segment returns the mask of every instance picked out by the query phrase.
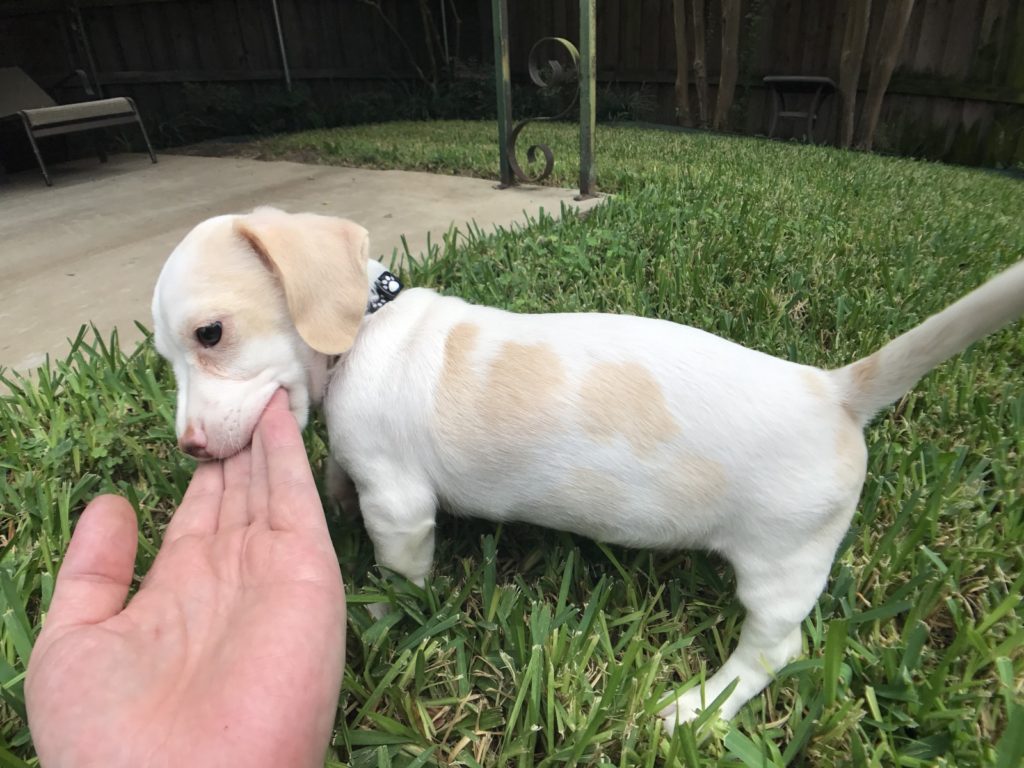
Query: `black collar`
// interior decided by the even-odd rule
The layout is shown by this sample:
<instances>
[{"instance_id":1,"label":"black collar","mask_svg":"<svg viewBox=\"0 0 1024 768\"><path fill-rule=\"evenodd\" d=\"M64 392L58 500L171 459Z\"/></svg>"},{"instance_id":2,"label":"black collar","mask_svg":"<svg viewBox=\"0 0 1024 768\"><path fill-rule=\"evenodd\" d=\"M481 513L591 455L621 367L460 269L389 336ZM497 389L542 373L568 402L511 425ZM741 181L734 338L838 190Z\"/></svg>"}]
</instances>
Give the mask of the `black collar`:
<instances>
[{"instance_id":1,"label":"black collar","mask_svg":"<svg viewBox=\"0 0 1024 768\"><path fill-rule=\"evenodd\" d=\"M372 314L383 306L397 297L403 286L396 276L388 271L384 271L379 275L371 286L370 295L366 309L366 314Z\"/></svg>"}]
</instances>

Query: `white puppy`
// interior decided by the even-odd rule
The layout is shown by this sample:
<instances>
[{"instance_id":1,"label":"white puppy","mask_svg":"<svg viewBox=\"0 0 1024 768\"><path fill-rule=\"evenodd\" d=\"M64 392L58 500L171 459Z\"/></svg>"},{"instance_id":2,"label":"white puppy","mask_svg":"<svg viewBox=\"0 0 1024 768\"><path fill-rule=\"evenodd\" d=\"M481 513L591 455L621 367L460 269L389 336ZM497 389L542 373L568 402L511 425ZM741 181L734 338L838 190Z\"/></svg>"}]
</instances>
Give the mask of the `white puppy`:
<instances>
[{"instance_id":1,"label":"white puppy","mask_svg":"<svg viewBox=\"0 0 1024 768\"><path fill-rule=\"evenodd\" d=\"M833 372L787 362L691 328L664 321L602 314L521 315L479 306L423 289L405 289L389 302L383 266L368 259L368 233L349 221L264 208L247 215L215 217L197 226L172 253L157 283L153 304L156 347L172 364L178 383L177 431L182 449L200 458L224 458L246 446L261 410L278 386L288 390L292 409L303 426L309 405L324 398L336 490L352 481L379 564L421 585L431 568L436 510L538 524L632 547L709 549L733 564L746 617L737 649L703 689L689 689L661 713L670 727L690 719L739 678L719 713L729 719L801 650L800 625L825 586L835 552L852 518L865 476L864 426L878 410L898 398L935 365L1024 313L1024 261L868 357ZM384 305L371 313L367 301Z\"/></svg>"}]
</instances>

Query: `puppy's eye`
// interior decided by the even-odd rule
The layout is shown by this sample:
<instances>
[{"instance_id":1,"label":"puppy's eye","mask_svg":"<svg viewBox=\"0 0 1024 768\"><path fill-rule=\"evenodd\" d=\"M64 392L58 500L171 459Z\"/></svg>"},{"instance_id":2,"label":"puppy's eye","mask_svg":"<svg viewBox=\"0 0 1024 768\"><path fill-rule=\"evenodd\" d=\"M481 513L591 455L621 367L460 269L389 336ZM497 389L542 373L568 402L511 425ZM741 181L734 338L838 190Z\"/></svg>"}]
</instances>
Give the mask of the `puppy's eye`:
<instances>
[{"instance_id":1,"label":"puppy's eye","mask_svg":"<svg viewBox=\"0 0 1024 768\"><path fill-rule=\"evenodd\" d=\"M222 330L222 326L221 322L217 321L201 327L196 330L195 334L197 339L202 346L208 348L215 346L221 340Z\"/></svg>"}]
</instances>

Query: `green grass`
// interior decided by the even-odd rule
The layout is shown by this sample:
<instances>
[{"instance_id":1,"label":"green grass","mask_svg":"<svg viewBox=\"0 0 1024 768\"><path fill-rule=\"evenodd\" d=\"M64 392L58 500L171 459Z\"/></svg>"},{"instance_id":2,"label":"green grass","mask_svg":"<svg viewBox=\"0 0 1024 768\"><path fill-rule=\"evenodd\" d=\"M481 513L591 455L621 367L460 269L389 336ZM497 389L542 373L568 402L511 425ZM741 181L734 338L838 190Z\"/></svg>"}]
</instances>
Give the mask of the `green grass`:
<instances>
[{"instance_id":1,"label":"green grass","mask_svg":"<svg viewBox=\"0 0 1024 768\"><path fill-rule=\"evenodd\" d=\"M385 582L370 570L373 551L362 528L331 518L349 594L348 664L329 766L742 765L1017 766L1024 757L1024 631L1019 600L1024 582L1024 327L995 334L937 370L869 428L869 472L859 509L826 592L804 625L806 656L790 666L732 722L665 738L652 711L671 690L717 668L736 641L742 617L729 568L711 555L627 550L535 528L441 517L435 572L426 590ZM585 219L540 217L516 231L452 233L432 263L409 265L407 280L479 302L520 310L602 310L655 316L695 325L766 352L813 365L838 366L866 353L1024 255L1024 185L1014 179L975 171L755 140L599 127L598 182L619 194ZM13 393L0 399L0 602L0 692L3 696L1 767L32 759L20 688L25 662L76 514L90 496L111 488L130 495L142 521L139 572L146 569L192 465L173 450L171 375L147 343L130 352L83 338L68 358L36 382L12 381ZM493 161L493 123L381 125L280 138L261 143L261 153L299 152L329 162L489 174ZM363 606L384 591L400 609L376 624ZM315 423L306 440L318 474L325 454L322 426ZM571 157L571 128L551 125L557 157ZM566 166L555 180L571 183L576 171Z\"/></svg>"}]
</instances>

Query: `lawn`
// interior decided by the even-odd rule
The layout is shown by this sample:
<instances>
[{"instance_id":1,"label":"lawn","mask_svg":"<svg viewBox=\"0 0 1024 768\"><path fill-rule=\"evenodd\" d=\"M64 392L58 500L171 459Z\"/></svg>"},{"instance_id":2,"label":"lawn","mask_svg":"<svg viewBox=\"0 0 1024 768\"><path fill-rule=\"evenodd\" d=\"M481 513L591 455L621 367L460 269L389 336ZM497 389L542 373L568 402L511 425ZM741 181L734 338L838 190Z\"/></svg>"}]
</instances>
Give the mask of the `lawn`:
<instances>
[{"instance_id":1,"label":"lawn","mask_svg":"<svg viewBox=\"0 0 1024 768\"><path fill-rule=\"evenodd\" d=\"M425 591L387 584L372 571L372 549L363 529L330 515L349 595L348 663L329 766L738 765L1019 765L1024 756L1024 627L1019 603L1024 582L1024 326L993 335L937 370L868 427L869 471L860 506L819 606L805 622L805 653L731 722L680 728L670 741L652 714L669 691L717 668L737 640L741 617L728 567L711 555L629 550L526 526L505 526L441 517L435 571ZM701 327L753 348L808 364L837 367L868 353L1024 255L1024 183L1000 174L750 139L600 126L597 137L598 181L616 196L585 218L541 216L515 231L453 233L428 264L408 263L405 279L471 300L521 311L597 310L654 316ZM68 357L33 383L10 380L11 394L0 397L0 555L2 738L0 766L18 766L33 755L23 718L22 675L73 521L87 499L110 488L126 494L141 514L140 574L146 571L193 465L174 450L172 375L148 343L130 351L86 333ZM276 137L242 148L247 155L494 176L494 123L400 123ZM576 175L571 126L536 127L524 140L549 136L559 162L552 182L572 185ZM363 606L384 591L400 610L375 623ZM323 425L315 422L306 439L318 475L325 454Z\"/></svg>"}]
</instances>

